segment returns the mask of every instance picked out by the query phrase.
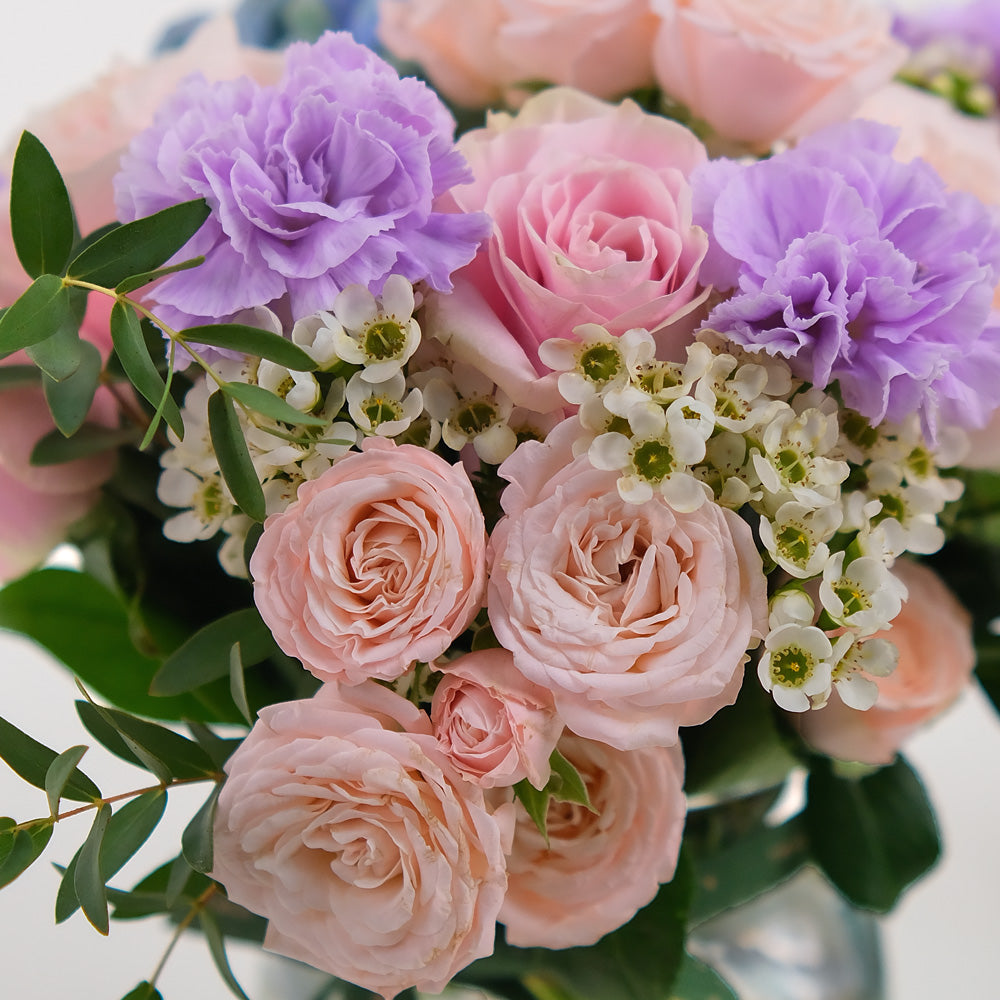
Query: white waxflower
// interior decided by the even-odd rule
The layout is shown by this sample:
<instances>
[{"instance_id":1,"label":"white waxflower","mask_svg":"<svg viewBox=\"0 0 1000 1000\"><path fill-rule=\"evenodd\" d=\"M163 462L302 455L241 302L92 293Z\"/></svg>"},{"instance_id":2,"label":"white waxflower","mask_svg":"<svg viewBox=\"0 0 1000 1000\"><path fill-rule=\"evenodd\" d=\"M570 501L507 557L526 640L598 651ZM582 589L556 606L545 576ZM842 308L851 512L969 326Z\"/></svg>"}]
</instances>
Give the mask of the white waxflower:
<instances>
[{"instance_id":1,"label":"white waxflower","mask_svg":"<svg viewBox=\"0 0 1000 1000\"><path fill-rule=\"evenodd\" d=\"M712 487L719 504L737 510L746 504L762 500L759 478L748 460L747 440L743 435L730 431L722 430L711 437L706 444L705 462L696 469L698 476Z\"/></svg>"},{"instance_id":2,"label":"white waxflower","mask_svg":"<svg viewBox=\"0 0 1000 1000\"><path fill-rule=\"evenodd\" d=\"M925 483L901 485L899 470L890 463L880 461L871 463L866 470L868 478L867 492L881 503L881 511L873 518L872 528L891 518L900 525L904 550L920 554L929 554L937 551L944 543L944 533L937 522L937 515L944 507L947 490Z\"/></svg>"},{"instance_id":3,"label":"white waxflower","mask_svg":"<svg viewBox=\"0 0 1000 1000\"><path fill-rule=\"evenodd\" d=\"M292 343L301 348L316 364L319 369L325 371L333 368L341 362L336 351L335 330L329 327L329 313L318 313L298 319L293 326L290 336Z\"/></svg>"},{"instance_id":4,"label":"white waxflower","mask_svg":"<svg viewBox=\"0 0 1000 1000\"><path fill-rule=\"evenodd\" d=\"M700 377L695 388L695 397L711 408L716 425L730 431L741 432L769 421L782 406L779 402L763 394L768 382L768 372L763 366L756 364L739 365L734 357L728 354L714 355L708 368Z\"/></svg>"},{"instance_id":5,"label":"white waxflower","mask_svg":"<svg viewBox=\"0 0 1000 1000\"><path fill-rule=\"evenodd\" d=\"M816 626L788 623L773 629L766 638L758 667L758 676L765 689L770 692L778 706L791 712L802 712L823 706L829 698L832 682L832 662L833 646L824 632Z\"/></svg>"},{"instance_id":6,"label":"white waxflower","mask_svg":"<svg viewBox=\"0 0 1000 1000\"><path fill-rule=\"evenodd\" d=\"M850 708L864 711L872 707L877 701L878 687L870 678L888 676L895 669L899 655L897 647L889 640L877 637L858 640L853 634L847 633L837 638L834 648L834 667L832 673L832 682L841 700Z\"/></svg>"},{"instance_id":7,"label":"white waxflower","mask_svg":"<svg viewBox=\"0 0 1000 1000\"><path fill-rule=\"evenodd\" d=\"M634 374L633 383L652 402L665 406L682 397L691 396L694 385L711 364L713 354L707 345L696 342L687 348L687 357L683 364L667 361L653 360L640 366ZM622 416L626 416L632 400L631 396L618 398L612 391L607 402L609 409Z\"/></svg>"},{"instance_id":8,"label":"white waxflower","mask_svg":"<svg viewBox=\"0 0 1000 1000\"><path fill-rule=\"evenodd\" d=\"M415 301L412 285L400 275L390 275L378 299L362 285L350 285L337 295L331 313L327 314L327 324L332 333L337 356L346 363L363 366L366 380L372 384L382 383L399 373L420 344L420 328L413 316Z\"/></svg>"},{"instance_id":9,"label":"white waxflower","mask_svg":"<svg viewBox=\"0 0 1000 1000\"><path fill-rule=\"evenodd\" d=\"M365 433L386 437L393 437L406 431L412 422L420 416L423 410L422 394L418 388L407 391L405 379L401 372L381 382L371 383L365 377L363 372L356 372L346 386L346 398L349 414L359 429Z\"/></svg>"},{"instance_id":10,"label":"white waxflower","mask_svg":"<svg viewBox=\"0 0 1000 1000\"><path fill-rule=\"evenodd\" d=\"M788 501L780 506L773 518L761 517L759 528L760 539L776 563L796 579L805 579L817 575L830 557L827 543L840 526L842 516L838 504L815 509L796 501Z\"/></svg>"},{"instance_id":11,"label":"white waxflower","mask_svg":"<svg viewBox=\"0 0 1000 1000\"><path fill-rule=\"evenodd\" d=\"M773 630L785 624L811 625L815 622L815 609L813 601L809 594L799 586L789 586L780 590L769 599L769 616L768 620L769 628Z\"/></svg>"},{"instance_id":12,"label":"white waxflower","mask_svg":"<svg viewBox=\"0 0 1000 1000\"><path fill-rule=\"evenodd\" d=\"M304 413L311 411L321 400L321 392L319 384L312 373L291 370L263 358L257 368L257 384L283 399L291 406Z\"/></svg>"},{"instance_id":13,"label":"white waxflower","mask_svg":"<svg viewBox=\"0 0 1000 1000\"><path fill-rule=\"evenodd\" d=\"M849 628L860 636L871 635L886 628L899 612L907 594L905 585L894 575L886 563L875 557L864 556L854 559L845 566L845 553L841 551L833 555L825 565L819 591L820 600L828 616L839 625Z\"/></svg>"},{"instance_id":14,"label":"white waxflower","mask_svg":"<svg viewBox=\"0 0 1000 1000\"><path fill-rule=\"evenodd\" d=\"M173 541L186 542L210 539L222 528L224 522L236 509L219 475L200 477L183 468L166 468L161 474L157 488L157 497L170 507L182 508L181 512L167 519L163 525L164 536Z\"/></svg>"}]
</instances>

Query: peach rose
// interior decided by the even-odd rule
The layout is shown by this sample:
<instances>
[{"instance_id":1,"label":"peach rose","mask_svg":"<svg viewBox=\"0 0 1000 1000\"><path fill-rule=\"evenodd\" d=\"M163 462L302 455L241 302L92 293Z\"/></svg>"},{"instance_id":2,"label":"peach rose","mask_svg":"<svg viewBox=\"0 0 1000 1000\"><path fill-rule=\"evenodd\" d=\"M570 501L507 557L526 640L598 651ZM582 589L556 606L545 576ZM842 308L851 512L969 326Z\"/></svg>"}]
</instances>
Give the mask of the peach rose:
<instances>
[{"instance_id":1,"label":"peach rose","mask_svg":"<svg viewBox=\"0 0 1000 1000\"><path fill-rule=\"evenodd\" d=\"M567 88L553 88L531 98L516 116L491 115L488 126L465 134L458 143L476 178L449 193L460 211L484 210L494 218L494 234L470 265L455 274L456 294L436 298L428 327L464 360L479 364L518 405L532 406L536 379L524 374L548 371L538 360L538 345L551 337L571 337L574 326L597 322L618 336L634 326L651 330L666 351L688 341L690 327L673 334L705 296L698 283L698 269L707 249L707 234L693 224L689 173L707 159L704 147L688 129L667 119L646 113L630 100L614 106ZM499 364L490 360L495 350L505 359Z\"/></svg>"},{"instance_id":2,"label":"peach rose","mask_svg":"<svg viewBox=\"0 0 1000 1000\"><path fill-rule=\"evenodd\" d=\"M909 595L889 630L879 634L896 644L900 654L896 670L885 678L873 678L879 689L877 704L866 712L849 708L835 695L824 708L795 718L803 737L818 750L833 757L873 764L890 764L902 744L917 729L949 706L967 686L976 662L970 615L931 568L903 558L894 564L894 573L905 584Z\"/></svg>"},{"instance_id":3,"label":"peach rose","mask_svg":"<svg viewBox=\"0 0 1000 1000\"><path fill-rule=\"evenodd\" d=\"M441 655L480 610L485 583L485 525L474 490L461 463L452 465L427 449L369 437L360 453L349 453L319 477L302 485L292 506L268 518L250 563L256 605L280 647L322 680L342 680L352 685L369 678L391 680L401 675L414 660L430 661Z\"/></svg>"},{"instance_id":4,"label":"peach rose","mask_svg":"<svg viewBox=\"0 0 1000 1000\"><path fill-rule=\"evenodd\" d=\"M509 845L509 805L490 815L479 787L463 779L438 747L425 714L404 699L375 683L347 689L327 684L311 699L268 706L226 766L227 778L219 798L214 830L214 877L225 886L230 899L269 920L264 946L390 998L409 987L438 992L468 962L493 953L494 925L506 888L504 848Z\"/></svg>"},{"instance_id":5,"label":"peach rose","mask_svg":"<svg viewBox=\"0 0 1000 1000\"><path fill-rule=\"evenodd\" d=\"M520 803L508 867L508 890L499 918L506 926L506 941L520 947L562 948L591 945L629 920L655 897L660 884L673 879L686 815L683 785L683 758L679 747L650 747L626 752L569 735L560 741L559 749L582 775L595 813L579 805L551 800L547 816L548 845Z\"/></svg>"},{"instance_id":6,"label":"peach rose","mask_svg":"<svg viewBox=\"0 0 1000 1000\"><path fill-rule=\"evenodd\" d=\"M654 45L654 70L665 95L685 105L695 117L704 120L722 138L746 143L764 149L779 139L797 138L850 116L868 93L890 80L903 63L907 49L891 35L891 12L866 0L755 0L651 0L652 9L662 20Z\"/></svg>"},{"instance_id":7,"label":"peach rose","mask_svg":"<svg viewBox=\"0 0 1000 1000\"><path fill-rule=\"evenodd\" d=\"M534 787L542 789L550 776L549 760L563 727L548 691L532 683L516 670L510 653L503 649L488 649L470 653L440 666L444 674L434 693L431 708L431 721L440 744L458 770L468 779L485 788L509 786L527 778Z\"/></svg>"},{"instance_id":8,"label":"peach rose","mask_svg":"<svg viewBox=\"0 0 1000 1000\"><path fill-rule=\"evenodd\" d=\"M766 581L750 527L733 512L709 502L688 515L675 512L660 494L638 506L619 499L615 473L595 469L585 454L573 460L574 420L568 420L543 442L524 442L499 470L510 483L501 497L505 514L494 530L490 545L489 617L498 640L513 653L515 666L531 680L552 690L558 712L570 730L621 749L677 743L679 726L700 724L737 697L746 653L766 632Z\"/></svg>"},{"instance_id":9,"label":"peach rose","mask_svg":"<svg viewBox=\"0 0 1000 1000\"><path fill-rule=\"evenodd\" d=\"M517 99L517 85L533 81L573 86L600 97L613 98L653 83L650 41L658 25L645 0L591 0L585 4L575 0L478 0L473 6L460 0L382 0L379 7L379 35L385 46L398 57L420 63L437 89L447 98L465 107L480 107Z\"/></svg>"}]
</instances>

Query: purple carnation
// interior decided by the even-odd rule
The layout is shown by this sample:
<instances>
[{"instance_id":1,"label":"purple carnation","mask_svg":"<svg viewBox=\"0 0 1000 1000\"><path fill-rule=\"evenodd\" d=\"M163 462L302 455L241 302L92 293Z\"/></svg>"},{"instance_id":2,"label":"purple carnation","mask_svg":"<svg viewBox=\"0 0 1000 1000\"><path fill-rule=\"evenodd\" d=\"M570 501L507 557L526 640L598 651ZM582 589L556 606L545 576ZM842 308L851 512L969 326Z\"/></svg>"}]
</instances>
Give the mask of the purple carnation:
<instances>
[{"instance_id":1,"label":"purple carnation","mask_svg":"<svg viewBox=\"0 0 1000 1000\"><path fill-rule=\"evenodd\" d=\"M897 130L871 122L855 121L821 130L790 151L751 165L715 160L693 176L696 219L714 238L702 275L720 290L735 289L731 297L715 306L704 324L751 350L785 357L798 377L822 388L837 381L845 404L877 423L919 412L930 430L938 413L959 424L980 426L1000 401L1000 343L989 322L993 291L1000 276L1000 219L969 194L947 191L939 176L924 162L899 163L892 156Z\"/></svg>"},{"instance_id":2,"label":"purple carnation","mask_svg":"<svg viewBox=\"0 0 1000 1000\"><path fill-rule=\"evenodd\" d=\"M266 304L290 321L331 306L340 289L359 283L377 295L389 275L398 274L442 291L451 290L450 273L469 262L492 227L486 215L434 211L435 200L454 185L471 179L469 169L453 143L454 120L432 90L414 78L400 79L395 70L345 33L328 33L313 45L299 43L288 48L285 75L275 87L263 87L246 78L212 85L199 76L189 78L160 110L152 127L135 138L115 180L118 217L127 222L185 200L205 196L212 211L209 219L175 259L205 255L203 266L165 278L149 293L159 317L178 327L233 318L244 309Z\"/></svg>"}]
</instances>

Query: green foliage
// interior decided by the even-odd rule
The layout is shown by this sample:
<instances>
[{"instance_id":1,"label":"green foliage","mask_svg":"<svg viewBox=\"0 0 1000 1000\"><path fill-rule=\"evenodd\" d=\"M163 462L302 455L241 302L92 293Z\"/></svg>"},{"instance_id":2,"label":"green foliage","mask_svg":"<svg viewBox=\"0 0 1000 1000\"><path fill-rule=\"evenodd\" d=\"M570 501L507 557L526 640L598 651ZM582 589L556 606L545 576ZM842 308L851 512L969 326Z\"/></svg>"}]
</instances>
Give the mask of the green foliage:
<instances>
[{"instance_id":1,"label":"green foliage","mask_svg":"<svg viewBox=\"0 0 1000 1000\"><path fill-rule=\"evenodd\" d=\"M0 757L25 781L37 788L46 790L50 771L59 759L60 755L23 732L4 719L0 717ZM67 773L58 777L61 796L82 802L91 802L101 798L101 792L95 783L74 765L65 769Z\"/></svg>"},{"instance_id":2,"label":"green foliage","mask_svg":"<svg viewBox=\"0 0 1000 1000\"><path fill-rule=\"evenodd\" d=\"M96 455L137 441L137 436L133 430L122 428L113 428L84 423L69 439L59 431L53 431L39 439L31 453L31 464L40 466L61 464Z\"/></svg>"},{"instance_id":3,"label":"green foliage","mask_svg":"<svg viewBox=\"0 0 1000 1000\"><path fill-rule=\"evenodd\" d=\"M103 803L97 811L90 831L78 854L73 879L74 892L87 919L101 935L107 935L109 930L109 917L107 893L100 862L103 841L112 813L111 807Z\"/></svg>"},{"instance_id":4,"label":"green foliage","mask_svg":"<svg viewBox=\"0 0 1000 1000\"><path fill-rule=\"evenodd\" d=\"M554 750L550 758L550 776L544 788L537 789L525 778L514 786L515 794L548 844L547 823L547 813L551 799L579 804L594 813L584 781L577 770L558 750Z\"/></svg>"},{"instance_id":5,"label":"green foliage","mask_svg":"<svg viewBox=\"0 0 1000 1000\"><path fill-rule=\"evenodd\" d=\"M73 313L70 292L59 277L49 274L44 274L34 280L27 290L0 315L0 357L5 357L17 351L40 343L62 330L73 327L75 320Z\"/></svg>"},{"instance_id":6,"label":"green foliage","mask_svg":"<svg viewBox=\"0 0 1000 1000\"><path fill-rule=\"evenodd\" d=\"M203 909L199 914L199 922L209 948L212 958L221 977L232 993L241 1000L249 1000L234 975L226 954L224 937L223 932L213 913Z\"/></svg>"},{"instance_id":7,"label":"green foliage","mask_svg":"<svg viewBox=\"0 0 1000 1000\"><path fill-rule=\"evenodd\" d=\"M7 817L0 819L0 889L18 877L40 856L52 835L53 825L51 821L39 823L17 829L14 821Z\"/></svg>"},{"instance_id":8,"label":"green foliage","mask_svg":"<svg viewBox=\"0 0 1000 1000\"><path fill-rule=\"evenodd\" d=\"M720 976L711 968L692 956L686 954L671 993L670 1000L739 1000L736 994Z\"/></svg>"},{"instance_id":9,"label":"green foliage","mask_svg":"<svg viewBox=\"0 0 1000 1000\"><path fill-rule=\"evenodd\" d=\"M87 751L88 747L84 745L78 745L70 748L56 756L46 771L44 786L51 816L55 817L58 812L59 803L64 794L68 784L72 781L78 764Z\"/></svg>"},{"instance_id":10,"label":"green foliage","mask_svg":"<svg viewBox=\"0 0 1000 1000\"><path fill-rule=\"evenodd\" d=\"M229 323L192 327L181 332L181 339L186 342L235 351L269 360L290 370L311 371L316 368L316 363L306 352L281 335L262 329L240 324Z\"/></svg>"},{"instance_id":11,"label":"green foliage","mask_svg":"<svg viewBox=\"0 0 1000 1000\"><path fill-rule=\"evenodd\" d=\"M66 438L74 435L81 427L89 414L101 376L103 363L99 350L87 341L79 341L79 363L73 372L59 381L47 374L42 378L45 397L57 428Z\"/></svg>"},{"instance_id":12,"label":"green foliage","mask_svg":"<svg viewBox=\"0 0 1000 1000\"><path fill-rule=\"evenodd\" d=\"M221 391L249 409L286 424L321 427L325 426L329 422L322 417L312 416L296 409L274 393L258 385L236 382L225 382L220 387Z\"/></svg>"},{"instance_id":13,"label":"green foliage","mask_svg":"<svg viewBox=\"0 0 1000 1000\"><path fill-rule=\"evenodd\" d=\"M122 1000L163 1000L161 993L147 981L143 981L134 989L125 996Z\"/></svg>"},{"instance_id":14,"label":"green foliage","mask_svg":"<svg viewBox=\"0 0 1000 1000\"><path fill-rule=\"evenodd\" d=\"M172 206L153 215L113 228L83 250L68 265L67 274L70 278L112 289L127 279L137 275L144 275L159 268L193 236L209 216L210 211L203 198Z\"/></svg>"},{"instance_id":15,"label":"green foliage","mask_svg":"<svg viewBox=\"0 0 1000 1000\"><path fill-rule=\"evenodd\" d=\"M266 515L265 499L260 482L251 460L240 422L230 396L221 391L216 391L209 397L208 406L209 427L213 448L216 454L221 472L237 504L243 512L256 521L262 522Z\"/></svg>"},{"instance_id":16,"label":"green foliage","mask_svg":"<svg viewBox=\"0 0 1000 1000\"><path fill-rule=\"evenodd\" d=\"M115 292L119 295L126 295L149 283L167 275L194 268L204 263L205 258L201 255L172 265L163 267L133 275L119 282L115 287Z\"/></svg>"},{"instance_id":17,"label":"green foliage","mask_svg":"<svg viewBox=\"0 0 1000 1000\"><path fill-rule=\"evenodd\" d=\"M28 347L26 353L33 363L51 380L58 382L68 379L75 374L84 362L87 349L96 350L93 345L81 340L79 334L79 318L74 315L72 309L72 292L69 292L70 309L62 325L46 338Z\"/></svg>"},{"instance_id":18,"label":"green foliage","mask_svg":"<svg viewBox=\"0 0 1000 1000\"><path fill-rule=\"evenodd\" d=\"M24 131L21 136L15 155L11 172L10 201L11 234L19 260L27 273L34 278L47 274L61 274L67 262L74 243L76 228L70 199L64 182L54 162L42 143L30 132Z\"/></svg>"},{"instance_id":19,"label":"green foliage","mask_svg":"<svg viewBox=\"0 0 1000 1000\"><path fill-rule=\"evenodd\" d=\"M221 783L213 789L211 794L183 831L181 843L183 856L194 871L204 874L211 873L213 860L213 826L218 797L221 790Z\"/></svg>"},{"instance_id":20,"label":"green foliage","mask_svg":"<svg viewBox=\"0 0 1000 1000\"><path fill-rule=\"evenodd\" d=\"M890 910L905 889L934 865L940 855L940 842L933 812L917 775L903 759L863 777L842 777L828 758L815 758L810 774L804 819L813 857L833 884L856 906L881 912Z\"/></svg>"}]
</instances>

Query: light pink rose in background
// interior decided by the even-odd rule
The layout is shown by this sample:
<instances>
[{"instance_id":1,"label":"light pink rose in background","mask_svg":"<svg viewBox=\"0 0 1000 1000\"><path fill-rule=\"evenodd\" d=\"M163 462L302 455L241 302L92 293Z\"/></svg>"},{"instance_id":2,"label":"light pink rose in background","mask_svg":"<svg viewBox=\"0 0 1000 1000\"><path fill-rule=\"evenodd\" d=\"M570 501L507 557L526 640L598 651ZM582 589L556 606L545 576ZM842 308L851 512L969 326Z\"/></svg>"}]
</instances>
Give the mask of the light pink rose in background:
<instances>
[{"instance_id":1,"label":"light pink rose in background","mask_svg":"<svg viewBox=\"0 0 1000 1000\"><path fill-rule=\"evenodd\" d=\"M866 711L850 709L835 694L824 709L805 713L794 719L806 741L822 752L838 758L873 764L888 764L911 734L948 707L968 685L976 661L972 636L971 617L932 569L911 560L901 559L894 564L893 573L905 584L909 595L889 630L879 634L897 644L900 656L896 670L886 678L873 678L879 689L876 705Z\"/></svg>"},{"instance_id":2,"label":"light pink rose in background","mask_svg":"<svg viewBox=\"0 0 1000 1000\"><path fill-rule=\"evenodd\" d=\"M765 149L777 140L798 138L831 123L849 118L866 95L889 81L903 64L908 50L891 35L891 11L867 0L706 0L651 0L651 9L663 19L653 48L656 79L667 96L681 103L722 137Z\"/></svg>"},{"instance_id":3,"label":"light pink rose in background","mask_svg":"<svg viewBox=\"0 0 1000 1000\"><path fill-rule=\"evenodd\" d=\"M746 653L766 632L766 581L750 527L733 512L708 502L689 515L675 512L660 494L640 506L621 501L616 488L617 473L595 469L585 454L574 460L571 446L577 430L571 419L552 432L546 442L524 442L499 470L510 483L501 496L505 515L491 534L488 615L499 642L513 653L515 665L531 680L552 690L558 712L570 731L623 749L677 743L679 726L700 724L734 700L741 684Z\"/></svg>"},{"instance_id":4,"label":"light pink rose in background","mask_svg":"<svg viewBox=\"0 0 1000 1000\"><path fill-rule=\"evenodd\" d=\"M485 788L510 786L526 778L537 788L543 788L550 775L549 760L563 728L549 692L528 680L514 666L510 652L503 649L488 649L473 652L438 666L444 674L434 693L430 712L433 727L440 744L458 770L469 780Z\"/></svg>"},{"instance_id":5,"label":"light pink rose in background","mask_svg":"<svg viewBox=\"0 0 1000 1000\"><path fill-rule=\"evenodd\" d=\"M501 352L508 381L500 386L519 404L532 393L523 372L546 373L538 358L538 345L551 337L571 337L574 326L597 322L618 336L634 326L652 331L666 354L675 353L690 339L691 314L706 293L698 285L698 269L708 247L705 231L693 225L689 173L707 159L704 147L692 133L677 123L646 113L630 100L615 106L568 88L552 88L530 99L516 116L493 114L486 127L465 134L458 143L476 178L449 193L460 211L486 210L494 220L494 234L470 265L455 274L456 294L436 298L430 333L442 328L450 347L466 359ZM482 313L496 316L483 331Z\"/></svg>"},{"instance_id":6,"label":"light pink rose in background","mask_svg":"<svg viewBox=\"0 0 1000 1000\"><path fill-rule=\"evenodd\" d=\"M369 678L391 680L401 675L415 659L428 662L440 656L480 610L485 583L485 526L477 498L462 463L453 465L425 448L369 437L360 453L349 453L316 479L303 483L292 506L268 518L250 563L256 605L280 647L322 680L342 680L352 685Z\"/></svg>"},{"instance_id":7,"label":"light pink rose in background","mask_svg":"<svg viewBox=\"0 0 1000 1000\"><path fill-rule=\"evenodd\" d=\"M264 946L390 998L410 986L438 993L465 964L492 953L495 921L506 889L504 850L510 846L510 805L490 815L480 788L461 777L438 746L425 713L391 691L373 683L349 689L327 684L311 699L268 706L226 765L228 777L220 794L214 830L214 878L223 883L230 899L269 920Z\"/></svg>"},{"instance_id":8,"label":"light pink rose in background","mask_svg":"<svg viewBox=\"0 0 1000 1000\"><path fill-rule=\"evenodd\" d=\"M500 914L508 943L521 947L565 948L591 945L626 922L653 899L660 885L673 879L687 810L682 788L684 764L680 748L649 747L626 752L568 735L561 740L558 748L583 776L595 813L575 804L551 800L547 814L548 846L520 803L508 868L508 891Z\"/></svg>"},{"instance_id":9,"label":"light pink rose in background","mask_svg":"<svg viewBox=\"0 0 1000 1000\"><path fill-rule=\"evenodd\" d=\"M419 63L437 89L447 98L464 107L480 107L518 100L518 85L540 81L576 87L601 98L615 98L652 83L651 40L658 24L646 0L492 0L477 0L473 5L459 0L380 0L378 36L394 56Z\"/></svg>"}]
</instances>

